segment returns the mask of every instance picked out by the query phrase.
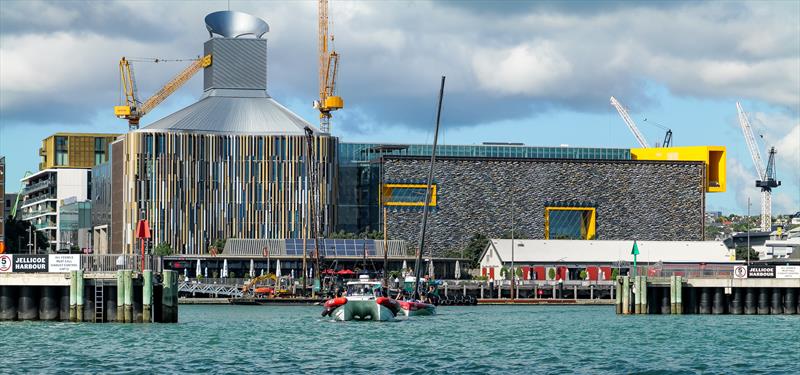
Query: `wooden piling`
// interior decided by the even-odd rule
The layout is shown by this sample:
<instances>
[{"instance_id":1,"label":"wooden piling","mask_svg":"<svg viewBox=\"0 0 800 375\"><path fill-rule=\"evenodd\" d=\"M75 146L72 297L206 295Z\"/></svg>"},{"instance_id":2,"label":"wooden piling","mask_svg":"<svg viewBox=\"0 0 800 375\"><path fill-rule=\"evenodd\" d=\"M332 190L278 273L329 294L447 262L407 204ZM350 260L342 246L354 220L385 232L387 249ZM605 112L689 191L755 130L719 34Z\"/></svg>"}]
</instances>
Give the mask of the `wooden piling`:
<instances>
[{"instance_id":1,"label":"wooden piling","mask_svg":"<svg viewBox=\"0 0 800 375\"><path fill-rule=\"evenodd\" d=\"M622 314L626 315L630 313L630 291L629 276L622 276Z\"/></svg>"},{"instance_id":2,"label":"wooden piling","mask_svg":"<svg viewBox=\"0 0 800 375\"><path fill-rule=\"evenodd\" d=\"M116 275L117 279L116 307L116 322L124 322L124 293L125 289L124 280L124 270L118 270Z\"/></svg>"},{"instance_id":3,"label":"wooden piling","mask_svg":"<svg viewBox=\"0 0 800 375\"><path fill-rule=\"evenodd\" d=\"M641 314L641 276L633 276L634 282L633 280L634 288L633 286L634 292L634 314Z\"/></svg>"},{"instance_id":4,"label":"wooden piling","mask_svg":"<svg viewBox=\"0 0 800 375\"><path fill-rule=\"evenodd\" d=\"M84 288L85 288L83 271L79 269L76 273L76 279L77 283L76 290L76 320L79 322L83 321L84 315L83 309L84 301Z\"/></svg>"},{"instance_id":5,"label":"wooden piling","mask_svg":"<svg viewBox=\"0 0 800 375\"><path fill-rule=\"evenodd\" d=\"M133 322L133 311L132 307L133 299L132 270L125 270L123 274L124 295L123 298L123 308L124 312L123 317L123 322L128 323Z\"/></svg>"},{"instance_id":6,"label":"wooden piling","mask_svg":"<svg viewBox=\"0 0 800 375\"><path fill-rule=\"evenodd\" d=\"M678 275L675 278L676 287L675 289L676 301L675 306L676 304L675 313L681 315L683 311L682 296L682 287L683 285L682 280L682 276Z\"/></svg>"},{"instance_id":7,"label":"wooden piling","mask_svg":"<svg viewBox=\"0 0 800 375\"><path fill-rule=\"evenodd\" d=\"M77 322L77 309L76 311L77 303L77 288L78 290L77 281L77 271L70 271L70 281L69 312L69 322Z\"/></svg>"},{"instance_id":8,"label":"wooden piling","mask_svg":"<svg viewBox=\"0 0 800 375\"><path fill-rule=\"evenodd\" d=\"M670 314L676 314L677 312L677 298L676 277L677 276L674 275L670 276Z\"/></svg>"},{"instance_id":9,"label":"wooden piling","mask_svg":"<svg viewBox=\"0 0 800 375\"><path fill-rule=\"evenodd\" d=\"M639 289L641 295L640 299L641 309L641 314L648 314L648 295L647 276L640 276L640 291Z\"/></svg>"},{"instance_id":10,"label":"wooden piling","mask_svg":"<svg viewBox=\"0 0 800 375\"><path fill-rule=\"evenodd\" d=\"M151 308L153 291L152 288L152 270L145 270L143 273L143 286L142 291L143 311L143 315L142 322L148 323L152 321L152 315Z\"/></svg>"}]
</instances>

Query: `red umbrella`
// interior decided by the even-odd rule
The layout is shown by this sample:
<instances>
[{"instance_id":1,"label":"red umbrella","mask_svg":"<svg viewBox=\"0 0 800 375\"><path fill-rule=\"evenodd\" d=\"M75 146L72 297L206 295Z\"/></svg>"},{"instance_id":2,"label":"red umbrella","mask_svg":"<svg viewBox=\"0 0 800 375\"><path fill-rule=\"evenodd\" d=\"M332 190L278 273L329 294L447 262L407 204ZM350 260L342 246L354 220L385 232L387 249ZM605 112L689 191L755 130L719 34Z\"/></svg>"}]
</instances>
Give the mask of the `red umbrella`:
<instances>
[{"instance_id":1,"label":"red umbrella","mask_svg":"<svg viewBox=\"0 0 800 375\"><path fill-rule=\"evenodd\" d=\"M354 275L355 273L354 271L346 269L344 269L337 272L338 275Z\"/></svg>"}]
</instances>

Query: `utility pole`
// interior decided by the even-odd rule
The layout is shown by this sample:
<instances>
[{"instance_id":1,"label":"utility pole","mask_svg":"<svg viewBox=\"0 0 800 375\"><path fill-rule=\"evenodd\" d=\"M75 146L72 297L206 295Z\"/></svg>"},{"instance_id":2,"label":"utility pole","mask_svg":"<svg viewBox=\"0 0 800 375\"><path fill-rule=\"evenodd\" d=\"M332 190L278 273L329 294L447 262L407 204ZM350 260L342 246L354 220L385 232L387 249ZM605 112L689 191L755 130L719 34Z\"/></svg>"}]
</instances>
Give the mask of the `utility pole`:
<instances>
[{"instance_id":1,"label":"utility pole","mask_svg":"<svg viewBox=\"0 0 800 375\"><path fill-rule=\"evenodd\" d=\"M27 245L29 249L29 254L33 254L32 232L32 226L31 224L28 228L28 232L29 236L28 243Z\"/></svg>"}]
</instances>

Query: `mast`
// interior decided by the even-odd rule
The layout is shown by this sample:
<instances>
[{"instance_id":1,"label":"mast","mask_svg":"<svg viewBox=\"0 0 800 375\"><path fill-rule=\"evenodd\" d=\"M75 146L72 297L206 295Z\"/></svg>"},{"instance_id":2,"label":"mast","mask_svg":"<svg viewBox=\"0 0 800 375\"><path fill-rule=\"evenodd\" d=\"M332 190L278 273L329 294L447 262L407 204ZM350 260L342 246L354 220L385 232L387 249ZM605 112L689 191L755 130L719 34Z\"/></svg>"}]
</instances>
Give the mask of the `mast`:
<instances>
[{"instance_id":1,"label":"mast","mask_svg":"<svg viewBox=\"0 0 800 375\"><path fill-rule=\"evenodd\" d=\"M308 219L310 224L310 228L313 232L315 257L315 278L318 280L320 287L322 286L320 265L319 236L319 220L315 220L318 212L316 205L316 194L314 193L314 195L309 197L310 202L309 207L310 214ZM307 174L311 188L308 193L311 194L316 191L316 163L314 162L313 141L314 132L310 127L305 127L307 147L307 153L308 157L306 161Z\"/></svg>"},{"instance_id":2,"label":"mast","mask_svg":"<svg viewBox=\"0 0 800 375\"><path fill-rule=\"evenodd\" d=\"M445 81L445 76L442 76L439 97L435 129L429 171L427 180L427 184L425 198L423 206L423 214L419 242L418 253L415 265L415 276L416 276L414 292L414 297L418 299L419 297L419 287L421 275L422 254L424 250L426 226L427 226L428 206L430 201L430 197L436 153L438 138L438 134L440 123L440 119Z\"/></svg>"}]
</instances>

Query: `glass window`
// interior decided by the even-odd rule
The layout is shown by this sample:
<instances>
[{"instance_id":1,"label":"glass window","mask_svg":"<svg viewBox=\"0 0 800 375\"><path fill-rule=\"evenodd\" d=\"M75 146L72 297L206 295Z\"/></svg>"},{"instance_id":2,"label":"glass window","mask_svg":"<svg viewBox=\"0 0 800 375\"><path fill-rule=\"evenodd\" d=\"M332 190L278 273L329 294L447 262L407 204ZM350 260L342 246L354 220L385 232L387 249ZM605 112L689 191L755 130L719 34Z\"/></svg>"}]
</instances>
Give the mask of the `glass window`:
<instances>
[{"instance_id":1,"label":"glass window","mask_svg":"<svg viewBox=\"0 0 800 375\"><path fill-rule=\"evenodd\" d=\"M596 209L592 207L546 207L545 212L545 239L556 239L591 240L596 239Z\"/></svg>"},{"instance_id":2,"label":"glass window","mask_svg":"<svg viewBox=\"0 0 800 375\"><path fill-rule=\"evenodd\" d=\"M424 206L427 184L387 184L383 186L383 196L385 201L385 205L390 206ZM431 188L431 196L428 206L437 206L437 187L434 183Z\"/></svg>"},{"instance_id":3,"label":"glass window","mask_svg":"<svg viewBox=\"0 0 800 375\"><path fill-rule=\"evenodd\" d=\"M68 148L68 138L63 136L57 136L55 139L55 165L64 166L69 165Z\"/></svg>"}]
</instances>

